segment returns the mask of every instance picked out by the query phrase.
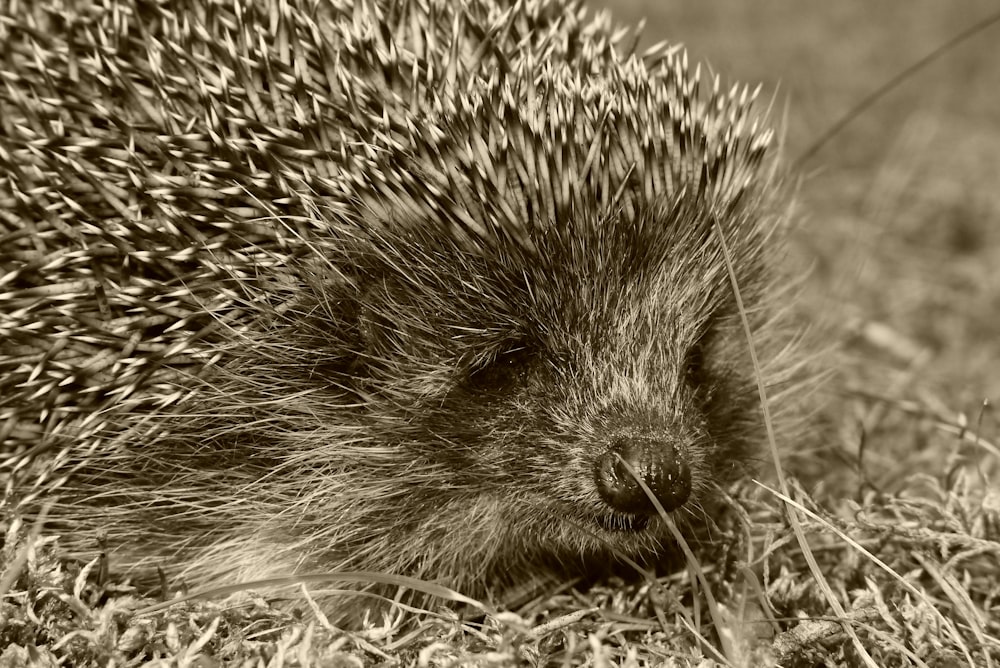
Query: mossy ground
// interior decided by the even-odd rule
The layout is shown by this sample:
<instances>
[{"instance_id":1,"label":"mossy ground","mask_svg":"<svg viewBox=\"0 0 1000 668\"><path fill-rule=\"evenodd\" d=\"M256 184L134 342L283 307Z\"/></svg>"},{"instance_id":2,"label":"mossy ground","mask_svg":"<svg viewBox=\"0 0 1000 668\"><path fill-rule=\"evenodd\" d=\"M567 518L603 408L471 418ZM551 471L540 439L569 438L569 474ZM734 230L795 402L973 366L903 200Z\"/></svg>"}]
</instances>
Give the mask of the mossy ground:
<instances>
[{"instance_id":1,"label":"mossy ground","mask_svg":"<svg viewBox=\"0 0 1000 668\"><path fill-rule=\"evenodd\" d=\"M699 552L711 600L690 569L652 583L603 583L582 592L571 586L536 599L511 612L463 621L450 612L373 619L364 632L348 633L329 627L300 592L297 614L274 609L263 596L240 606L198 600L150 616L133 616L142 605L125 587L97 586L99 564L75 570L52 559L47 538L7 540L3 561L8 573L17 573L0 606L0 665L327 665L488 665L981 666L1000 665L1000 433L995 412L983 400L1000 398L1000 39L998 25L926 68L855 121L801 168L793 260L810 270L799 309L838 348L831 358L837 374L824 389L815 423L823 451L788 460L787 469L800 478L791 493L811 514L798 513L804 548L774 492L748 482L744 489L746 534L737 525L719 548ZM612 9L626 23L647 14L646 41L683 40L696 60L705 60L731 80L760 81L776 95L775 119L786 116L784 156L792 162L848 109L933 48L996 9L991 0L914 0L904 3L702 0L695 2L619 2ZM35 546L22 561L16 555L28 541ZM796 444L778 443L783 452L794 452Z\"/></svg>"}]
</instances>

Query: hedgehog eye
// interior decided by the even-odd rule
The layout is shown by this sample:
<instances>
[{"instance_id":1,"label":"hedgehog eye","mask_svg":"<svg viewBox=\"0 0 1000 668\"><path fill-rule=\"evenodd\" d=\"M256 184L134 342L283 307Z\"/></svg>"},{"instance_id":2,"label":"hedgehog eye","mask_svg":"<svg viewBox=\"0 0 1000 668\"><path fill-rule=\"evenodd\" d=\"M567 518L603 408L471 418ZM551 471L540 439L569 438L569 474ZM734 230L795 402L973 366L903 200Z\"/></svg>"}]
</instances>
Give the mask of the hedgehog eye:
<instances>
[{"instance_id":1,"label":"hedgehog eye","mask_svg":"<svg viewBox=\"0 0 1000 668\"><path fill-rule=\"evenodd\" d=\"M684 363L684 369L685 379L689 387L697 390L709 381L706 366L707 353L715 337L715 328L709 327L695 342L688 350Z\"/></svg>"},{"instance_id":2,"label":"hedgehog eye","mask_svg":"<svg viewBox=\"0 0 1000 668\"><path fill-rule=\"evenodd\" d=\"M685 369L684 367L685 378L689 386L696 388L700 386L705 380L704 367L705 362L704 341L700 340L690 348L685 359Z\"/></svg>"},{"instance_id":3,"label":"hedgehog eye","mask_svg":"<svg viewBox=\"0 0 1000 668\"><path fill-rule=\"evenodd\" d=\"M469 388L477 392L492 393L498 393L508 391L524 383L527 375L528 368L533 357L532 351L526 346L521 345L496 356L484 364L470 371L467 382Z\"/></svg>"}]
</instances>

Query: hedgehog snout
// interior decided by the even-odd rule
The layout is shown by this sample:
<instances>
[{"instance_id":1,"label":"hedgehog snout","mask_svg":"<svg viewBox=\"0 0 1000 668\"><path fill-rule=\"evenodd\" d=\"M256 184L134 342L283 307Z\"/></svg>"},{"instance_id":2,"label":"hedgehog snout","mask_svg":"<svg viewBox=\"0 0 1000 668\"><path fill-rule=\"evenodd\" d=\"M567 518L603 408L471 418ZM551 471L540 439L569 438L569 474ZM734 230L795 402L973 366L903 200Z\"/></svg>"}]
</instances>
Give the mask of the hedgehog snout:
<instances>
[{"instance_id":1,"label":"hedgehog snout","mask_svg":"<svg viewBox=\"0 0 1000 668\"><path fill-rule=\"evenodd\" d=\"M644 489L636 480L636 475L642 480L667 512L677 509L688 500L691 490L691 470L686 456L676 445L662 438L646 436L622 436L615 439L610 446L595 462L594 472L597 490L603 501L616 511L632 514L651 515L656 514L656 508ZM635 475L629 471L630 466Z\"/></svg>"}]
</instances>

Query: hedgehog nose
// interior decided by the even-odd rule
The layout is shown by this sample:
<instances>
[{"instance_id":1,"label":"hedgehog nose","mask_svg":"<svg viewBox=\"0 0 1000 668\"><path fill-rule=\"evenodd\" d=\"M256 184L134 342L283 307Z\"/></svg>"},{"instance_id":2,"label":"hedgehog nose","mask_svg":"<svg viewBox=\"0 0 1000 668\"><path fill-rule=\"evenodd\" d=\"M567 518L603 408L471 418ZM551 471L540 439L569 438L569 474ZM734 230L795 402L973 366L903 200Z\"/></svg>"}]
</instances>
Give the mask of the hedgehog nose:
<instances>
[{"instance_id":1,"label":"hedgehog nose","mask_svg":"<svg viewBox=\"0 0 1000 668\"><path fill-rule=\"evenodd\" d=\"M624 463L628 464L635 473L646 485L667 512L677 509L688 500L691 490L691 472L687 461L676 446L663 440L646 437L623 437L616 440L595 464L595 478L597 489L602 499L614 510L626 513L647 515L657 513L653 503Z\"/></svg>"}]
</instances>

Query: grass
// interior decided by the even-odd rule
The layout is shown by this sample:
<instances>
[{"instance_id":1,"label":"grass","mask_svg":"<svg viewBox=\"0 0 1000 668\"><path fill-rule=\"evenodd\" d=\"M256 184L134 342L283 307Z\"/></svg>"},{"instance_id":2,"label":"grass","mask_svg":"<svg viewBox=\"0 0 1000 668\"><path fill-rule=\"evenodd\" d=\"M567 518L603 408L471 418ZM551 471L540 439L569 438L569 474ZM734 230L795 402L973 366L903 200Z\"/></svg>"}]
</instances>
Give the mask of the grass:
<instances>
[{"instance_id":1,"label":"grass","mask_svg":"<svg viewBox=\"0 0 1000 668\"><path fill-rule=\"evenodd\" d=\"M241 604L198 598L143 617L134 613L145 605L125 583L115 581L114 564L65 565L54 558L52 539L15 524L3 547L9 582L0 578L0 665L232 665L463 665L1000 666L1000 455L996 415L983 399L1000 396L1000 119L1000 72L996 29L957 48L867 112L803 167L792 261L809 271L800 308L803 319L839 345L829 364L838 373L825 390L812 429L821 449L798 454L795 443L777 444L791 478L788 492L802 538L797 539L779 489L748 481L735 493L743 501L711 543L691 545L701 566L638 582L609 580L585 589L570 583L503 613L463 617L443 607L421 617L405 611L373 619L358 633L332 628L310 602L315 584L280 591L298 600L298 612L280 611L255 594ZM785 157L793 161L852 105L955 33L996 9L988 0L912 0L906 3L704 0L683 2L615 5L615 16L626 23L648 14L647 40L682 39L697 60L707 60L728 78L764 82L777 96L776 116L785 115Z\"/></svg>"}]
</instances>

